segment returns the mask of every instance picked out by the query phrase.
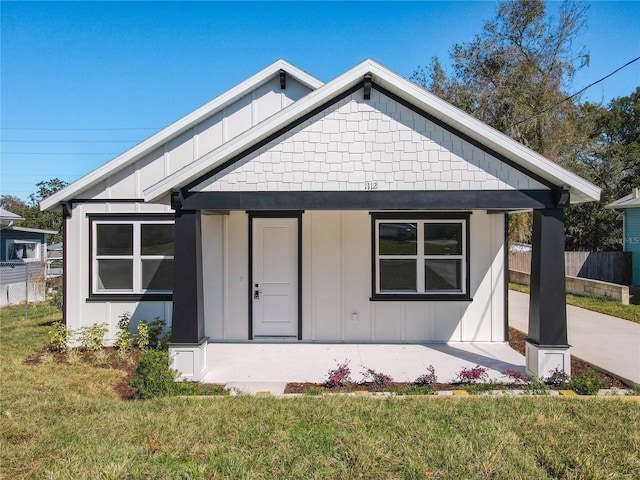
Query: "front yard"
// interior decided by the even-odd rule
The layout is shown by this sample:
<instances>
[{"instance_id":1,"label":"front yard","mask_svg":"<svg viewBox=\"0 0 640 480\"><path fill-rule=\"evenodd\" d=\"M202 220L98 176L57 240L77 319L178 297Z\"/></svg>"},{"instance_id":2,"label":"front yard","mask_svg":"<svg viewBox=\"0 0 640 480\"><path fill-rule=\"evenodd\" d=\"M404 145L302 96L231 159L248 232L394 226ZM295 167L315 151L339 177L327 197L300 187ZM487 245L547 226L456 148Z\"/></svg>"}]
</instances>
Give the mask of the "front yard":
<instances>
[{"instance_id":1,"label":"front yard","mask_svg":"<svg viewBox=\"0 0 640 480\"><path fill-rule=\"evenodd\" d=\"M0 403L0 477L5 478L328 478L520 478L525 479L570 478L634 478L640 469L640 431L640 404L619 399L526 397L447 398L427 396L416 397L364 398L324 396L280 399L247 397L165 398L146 401L122 401L115 389L125 372L83 364L71 365L52 363L29 364L24 361L47 342L47 332L56 314L23 321L20 310L3 309L1 342L2 388Z\"/></svg>"}]
</instances>

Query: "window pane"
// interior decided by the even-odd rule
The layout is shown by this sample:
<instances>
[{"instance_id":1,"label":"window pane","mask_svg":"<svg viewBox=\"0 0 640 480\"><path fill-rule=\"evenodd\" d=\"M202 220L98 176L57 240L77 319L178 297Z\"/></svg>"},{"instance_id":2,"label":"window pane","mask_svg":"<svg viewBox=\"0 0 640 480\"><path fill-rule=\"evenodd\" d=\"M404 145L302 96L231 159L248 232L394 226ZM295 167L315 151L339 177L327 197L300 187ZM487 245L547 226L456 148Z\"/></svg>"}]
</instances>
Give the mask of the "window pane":
<instances>
[{"instance_id":1,"label":"window pane","mask_svg":"<svg viewBox=\"0 0 640 480\"><path fill-rule=\"evenodd\" d=\"M166 224L141 224L141 255L174 255L174 225Z\"/></svg>"},{"instance_id":2,"label":"window pane","mask_svg":"<svg viewBox=\"0 0 640 480\"><path fill-rule=\"evenodd\" d=\"M424 228L424 251L425 255L462 255L462 225L459 223L425 223Z\"/></svg>"},{"instance_id":3,"label":"window pane","mask_svg":"<svg viewBox=\"0 0 640 480\"><path fill-rule=\"evenodd\" d=\"M417 223L379 223L379 255L417 255Z\"/></svg>"},{"instance_id":4,"label":"window pane","mask_svg":"<svg viewBox=\"0 0 640 480\"><path fill-rule=\"evenodd\" d=\"M142 289L147 290L173 290L173 259L164 259L162 260L142 260Z\"/></svg>"},{"instance_id":5,"label":"window pane","mask_svg":"<svg viewBox=\"0 0 640 480\"><path fill-rule=\"evenodd\" d=\"M36 242L26 242L21 241L17 242L8 244L8 260L30 259L39 258L39 252L40 244Z\"/></svg>"},{"instance_id":6,"label":"window pane","mask_svg":"<svg viewBox=\"0 0 640 480\"><path fill-rule=\"evenodd\" d=\"M416 292L417 288L416 269L416 260L380 260L380 291L407 291Z\"/></svg>"},{"instance_id":7,"label":"window pane","mask_svg":"<svg viewBox=\"0 0 640 480\"><path fill-rule=\"evenodd\" d=\"M97 261L98 275L98 290L133 290L133 260L119 259L108 260L102 259Z\"/></svg>"},{"instance_id":8,"label":"window pane","mask_svg":"<svg viewBox=\"0 0 640 480\"><path fill-rule=\"evenodd\" d=\"M96 226L97 242L97 256L108 255L133 255L133 225L129 224L99 224Z\"/></svg>"},{"instance_id":9,"label":"window pane","mask_svg":"<svg viewBox=\"0 0 640 480\"><path fill-rule=\"evenodd\" d=\"M462 290L461 279L462 278L461 271L462 261L458 259L442 260L429 259L425 261L425 291L444 290Z\"/></svg>"}]
</instances>

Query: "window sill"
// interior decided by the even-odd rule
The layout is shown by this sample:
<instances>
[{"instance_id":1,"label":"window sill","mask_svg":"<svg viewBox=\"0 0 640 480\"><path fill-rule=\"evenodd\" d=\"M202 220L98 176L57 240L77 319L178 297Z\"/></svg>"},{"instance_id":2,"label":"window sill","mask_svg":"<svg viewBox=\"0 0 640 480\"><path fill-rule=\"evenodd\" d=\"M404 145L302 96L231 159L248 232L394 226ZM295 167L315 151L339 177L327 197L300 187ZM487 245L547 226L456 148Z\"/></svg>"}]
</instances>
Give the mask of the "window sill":
<instances>
[{"instance_id":1,"label":"window sill","mask_svg":"<svg viewBox=\"0 0 640 480\"><path fill-rule=\"evenodd\" d=\"M473 300L469 295L465 294L375 294L370 297L370 301L411 301L420 302L435 301L440 302L445 301L468 302L472 302Z\"/></svg>"},{"instance_id":2,"label":"window sill","mask_svg":"<svg viewBox=\"0 0 640 480\"><path fill-rule=\"evenodd\" d=\"M107 293L101 294L91 294L86 300L86 302L97 302L120 301L124 302L141 301L172 301L172 293L131 293L111 294Z\"/></svg>"}]
</instances>

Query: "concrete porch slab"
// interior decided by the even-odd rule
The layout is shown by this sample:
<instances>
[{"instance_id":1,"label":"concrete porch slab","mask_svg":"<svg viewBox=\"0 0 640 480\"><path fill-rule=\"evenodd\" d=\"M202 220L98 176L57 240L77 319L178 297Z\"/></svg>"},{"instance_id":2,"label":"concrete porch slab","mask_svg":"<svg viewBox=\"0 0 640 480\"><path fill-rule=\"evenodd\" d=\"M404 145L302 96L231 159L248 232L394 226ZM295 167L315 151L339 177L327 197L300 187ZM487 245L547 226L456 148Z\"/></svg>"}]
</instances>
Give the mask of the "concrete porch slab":
<instances>
[{"instance_id":1,"label":"concrete porch slab","mask_svg":"<svg viewBox=\"0 0 640 480\"><path fill-rule=\"evenodd\" d=\"M208 343L207 348L207 372L201 381L207 383L235 384L241 391L243 383L246 389L255 390L260 383L265 385L264 391L271 391L271 387L278 383L297 382L309 382L320 383L326 380L328 371L344 361L349 360L352 380L357 381L362 379L361 371L366 367L392 376L395 382L410 382L426 372L429 365L433 365L439 382L445 383L454 381L458 372L464 367L472 367L478 364L487 368L491 379L500 380L506 368L525 372L525 358L506 344L486 343L413 344L338 344L304 343Z\"/></svg>"}]
</instances>

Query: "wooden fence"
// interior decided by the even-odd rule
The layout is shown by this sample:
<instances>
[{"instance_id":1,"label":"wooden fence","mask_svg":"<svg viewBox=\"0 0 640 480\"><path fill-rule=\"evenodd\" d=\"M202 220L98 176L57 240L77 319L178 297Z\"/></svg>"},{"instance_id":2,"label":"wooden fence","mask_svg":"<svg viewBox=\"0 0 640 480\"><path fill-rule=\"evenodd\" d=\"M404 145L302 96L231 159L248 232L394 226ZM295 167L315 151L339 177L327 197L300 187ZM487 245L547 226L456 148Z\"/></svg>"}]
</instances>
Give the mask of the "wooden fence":
<instances>
[{"instance_id":1,"label":"wooden fence","mask_svg":"<svg viewBox=\"0 0 640 480\"><path fill-rule=\"evenodd\" d=\"M631 254L628 252L577 252L571 251L565 253L565 274L568 276L586 278L624 285L630 285L631 277ZM531 257L531 252L509 252L509 269L523 272L530 273Z\"/></svg>"}]
</instances>

